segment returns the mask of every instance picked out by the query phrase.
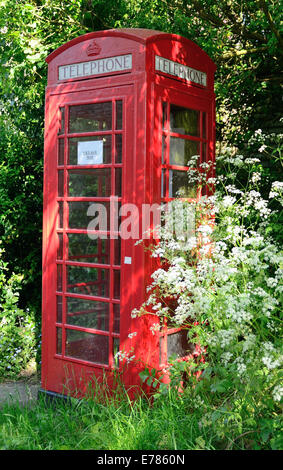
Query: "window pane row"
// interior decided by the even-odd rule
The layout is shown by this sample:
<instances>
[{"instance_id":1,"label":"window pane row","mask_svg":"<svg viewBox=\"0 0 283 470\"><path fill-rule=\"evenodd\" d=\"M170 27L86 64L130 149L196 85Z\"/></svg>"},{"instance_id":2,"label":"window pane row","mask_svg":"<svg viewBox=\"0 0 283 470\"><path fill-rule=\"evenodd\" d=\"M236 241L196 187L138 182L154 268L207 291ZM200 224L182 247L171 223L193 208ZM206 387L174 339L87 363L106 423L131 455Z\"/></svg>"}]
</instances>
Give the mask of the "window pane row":
<instances>
[{"instance_id":1,"label":"window pane row","mask_svg":"<svg viewBox=\"0 0 283 470\"><path fill-rule=\"evenodd\" d=\"M194 167L198 166L200 164L200 160L204 163L207 159L206 152L207 148L207 144L204 142L193 141L180 138L176 137L170 137L170 140L167 138L169 142L169 164L172 165ZM162 164L167 164L165 155L166 149L166 137L162 135Z\"/></svg>"},{"instance_id":2,"label":"window pane row","mask_svg":"<svg viewBox=\"0 0 283 470\"><path fill-rule=\"evenodd\" d=\"M189 181L189 179L187 171L173 170L167 170L163 169L161 177L161 197L178 198L195 198L197 195L197 188L195 184ZM168 194L166 191L167 185L168 183Z\"/></svg>"},{"instance_id":3,"label":"window pane row","mask_svg":"<svg viewBox=\"0 0 283 470\"><path fill-rule=\"evenodd\" d=\"M106 131L113 129L112 116L112 101L107 102L75 105L69 107L69 124L68 129L69 133L76 133L93 132L101 130ZM115 103L115 112L116 114L115 129L121 131L123 122L122 107L122 100L117 100ZM65 107L59 107L59 127L58 134L61 135L65 133Z\"/></svg>"},{"instance_id":4,"label":"window pane row","mask_svg":"<svg viewBox=\"0 0 283 470\"><path fill-rule=\"evenodd\" d=\"M67 171L67 188L66 197L110 197L112 193L111 182L111 168L100 168L96 169L76 169ZM121 197L122 189L122 168L114 168L115 189L113 191L115 196ZM58 197L64 197L64 170L58 170Z\"/></svg>"},{"instance_id":5,"label":"window pane row","mask_svg":"<svg viewBox=\"0 0 283 470\"><path fill-rule=\"evenodd\" d=\"M109 337L104 335L94 334L77 330L65 328L65 356L98 364L109 365ZM62 328L56 327L57 339L56 337L57 345L56 350L57 354L62 354ZM119 350L119 338L112 338L112 353L114 357L116 352Z\"/></svg>"},{"instance_id":6,"label":"window pane row","mask_svg":"<svg viewBox=\"0 0 283 470\"><path fill-rule=\"evenodd\" d=\"M86 136L71 138L68 139L68 146L67 165L90 165L111 164L112 162L111 154L112 150L112 135L103 135L99 136ZM117 164L122 163L122 134L115 134L114 162ZM58 140L58 165L63 167L64 163L65 142L63 137Z\"/></svg>"},{"instance_id":7,"label":"window pane row","mask_svg":"<svg viewBox=\"0 0 283 470\"><path fill-rule=\"evenodd\" d=\"M67 165L93 165L112 164L112 143L113 135L98 135L96 136L86 136L70 138L68 140L68 148ZM122 163L122 134L116 134L115 137L114 159L115 163ZM64 144L59 144L58 159L58 164L63 165ZM63 141L63 139L59 139L59 142Z\"/></svg>"},{"instance_id":8,"label":"window pane row","mask_svg":"<svg viewBox=\"0 0 283 470\"><path fill-rule=\"evenodd\" d=\"M106 201L93 202L89 201L73 201L67 203L68 209L68 216L67 227L70 229L78 229L102 231L118 231L121 224L121 217L120 215L121 203L113 204L112 212L110 202ZM64 203L61 201L58 202L58 228L63 229L64 213ZM113 217L112 225L110 225L110 218L111 214ZM96 236L89 234L89 238Z\"/></svg>"},{"instance_id":9,"label":"window pane row","mask_svg":"<svg viewBox=\"0 0 283 470\"><path fill-rule=\"evenodd\" d=\"M70 297L66 297L66 324L69 325L87 328L91 328L102 331L109 332L110 312L110 303L103 302ZM119 334L120 328L120 304L112 304L113 308L113 332ZM57 294L57 305L56 320L58 324L63 322L63 297Z\"/></svg>"},{"instance_id":10,"label":"window pane row","mask_svg":"<svg viewBox=\"0 0 283 470\"><path fill-rule=\"evenodd\" d=\"M82 266L66 265L66 292L77 294L99 297L110 298L110 270L105 268L86 267ZM120 299L120 270L116 269L113 272L113 299ZM57 266L57 292L63 292L63 266L59 264Z\"/></svg>"},{"instance_id":11,"label":"window pane row","mask_svg":"<svg viewBox=\"0 0 283 470\"><path fill-rule=\"evenodd\" d=\"M104 264L110 264L110 246L111 242L109 237L103 238L90 238L88 234L67 233L67 239L68 243L66 247L66 260L71 261ZM121 259L120 253L121 251L121 238L113 239L114 258L113 261L115 265L120 265ZM63 234L59 233L58 235L58 239L57 260L63 260Z\"/></svg>"},{"instance_id":12,"label":"window pane row","mask_svg":"<svg viewBox=\"0 0 283 470\"><path fill-rule=\"evenodd\" d=\"M163 102L163 129L167 129L166 128L168 124L170 132L175 133L197 137L204 139L206 139L207 132L206 129L206 113L196 110L179 106L170 103L170 108L169 121L167 125L167 103Z\"/></svg>"}]
</instances>

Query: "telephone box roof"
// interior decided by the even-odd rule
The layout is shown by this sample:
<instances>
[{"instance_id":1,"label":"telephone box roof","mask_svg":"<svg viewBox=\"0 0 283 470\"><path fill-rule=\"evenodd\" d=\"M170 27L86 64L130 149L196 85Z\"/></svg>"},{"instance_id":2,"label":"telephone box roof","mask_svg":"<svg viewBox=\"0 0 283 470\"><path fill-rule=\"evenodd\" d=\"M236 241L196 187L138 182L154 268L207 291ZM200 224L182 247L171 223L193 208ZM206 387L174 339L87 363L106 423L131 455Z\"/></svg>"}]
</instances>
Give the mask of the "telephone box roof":
<instances>
[{"instance_id":1,"label":"telephone box roof","mask_svg":"<svg viewBox=\"0 0 283 470\"><path fill-rule=\"evenodd\" d=\"M188 47L193 44L194 48L197 47L201 53L205 55L207 60L213 64L216 67L214 63L204 50L195 43L188 39L176 34L166 33L157 30L138 28L123 28L119 29L112 29L106 30L87 33L71 40L61 46L48 55L45 62L49 63L56 57L66 50L79 43L82 42L93 39L98 38L116 37L123 38L138 42L144 45L159 40L171 40L187 43Z\"/></svg>"}]
</instances>

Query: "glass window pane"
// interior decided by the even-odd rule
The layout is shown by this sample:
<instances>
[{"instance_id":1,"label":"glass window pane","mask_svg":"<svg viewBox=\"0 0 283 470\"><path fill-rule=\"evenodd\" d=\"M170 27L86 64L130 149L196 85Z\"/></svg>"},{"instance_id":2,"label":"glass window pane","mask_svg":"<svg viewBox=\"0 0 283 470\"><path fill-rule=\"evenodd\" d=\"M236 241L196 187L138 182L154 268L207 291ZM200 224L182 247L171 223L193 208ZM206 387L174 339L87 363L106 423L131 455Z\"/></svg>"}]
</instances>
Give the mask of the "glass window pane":
<instances>
[{"instance_id":1,"label":"glass window pane","mask_svg":"<svg viewBox=\"0 0 283 470\"><path fill-rule=\"evenodd\" d=\"M63 201L59 201L58 204L58 216L59 214L58 221L58 228L63 228L63 209L64 205Z\"/></svg>"},{"instance_id":2,"label":"glass window pane","mask_svg":"<svg viewBox=\"0 0 283 470\"><path fill-rule=\"evenodd\" d=\"M74 138L69 138L69 153L68 164L71 165L88 164L92 165L101 164L111 164L111 145L112 139L111 135L104 135L100 136L93 136ZM84 158L82 154L84 152L86 152L88 147L90 148L91 152L91 158ZM97 149L93 149L91 143L96 141L98 146ZM79 146L80 142L85 143L83 150L80 145ZM100 146L99 142L101 142L102 150L102 154L100 154ZM96 155L94 156L93 152L96 152ZM86 143L89 142L89 145Z\"/></svg>"},{"instance_id":3,"label":"glass window pane","mask_svg":"<svg viewBox=\"0 0 283 470\"><path fill-rule=\"evenodd\" d=\"M66 329L66 355L71 357L101 364L108 364L109 350L109 343L108 336L93 334L75 330Z\"/></svg>"},{"instance_id":4,"label":"glass window pane","mask_svg":"<svg viewBox=\"0 0 283 470\"><path fill-rule=\"evenodd\" d=\"M113 355L114 359L115 367L119 367L119 356L116 356L116 355L119 351L120 343L120 339L118 338L113 338Z\"/></svg>"},{"instance_id":5,"label":"glass window pane","mask_svg":"<svg viewBox=\"0 0 283 470\"><path fill-rule=\"evenodd\" d=\"M185 108L171 104L170 107L170 128L171 132L174 132L186 135L190 135L200 137L200 112L195 110Z\"/></svg>"},{"instance_id":6,"label":"glass window pane","mask_svg":"<svg viewBox=\"0 0 283 470\"><path fill-rule=\"evenodd\" d=\"M109 197L111 194L111 168L98 168L96 169L74 169L68 171L68 195L71 197Z\"/></svg>"},{"instance_id":7,"label":"glass window pane","mask_svg":"<svg viewBox=\"0 0 283 470\"><path fill-rule=\"evenodd\" d=\"M115 333L120 333L120 304L113 304L113 317L114 315L113 331Z\"/></svg>"},{"instance_id":8,"label":"glass window pane","mask_svg":"<svg viewBox=\"0 0 283 470\"><path fill-rule=\"evenodd\" d=\"M69 133L78 132L90 132L102 130L112 130L112 102L105 102L103 103L98 103L70 106L69 111Z\"/></svg>"},{"instance_id":9,"label":"glass window pane","mask_svg":"<svg viewBox=\"0 0 283 470\"><path fill-rule=\"evenodd\" d=\"M205 139L206 139L207 132L206 131L206 117L207 115L204 111L202 114L202 138Z\"/></svg>"},{"instance_id":10,"label":"glass window pane","mask_svg":"<svg viewBox=\"0 0 283 470\"><path fill-rule=\"evenodd\" d=\"M63 277L62 272L62 265L57 265L57 291L60 292L62 291L62 281Z\"/></svg>"},{"instance_id":11,"label":"glass window pane","mask_svg":"<svg viewBox=\"0 0 283 470\"><path fill-rule=\"evenodd\" d=\"M202 143L202 162L206 162L207 160L207 145L206 143Z\"/></svg>"},{"instance_id":12,"label":"glass window pane","mask_svg":"<svg viewBox=\"0 0 283 470\"><path fill-rule=\"evenodd\" d=\"M120 134L116 134L115 137L115 163L122 163L122 135Z\"/></svg>"},{"instance_id":13,"label":"glass window pane","mask_svg":"<svg viewBox=\"0 0 283 470\"><path fill-rule=\"evenodd\" d=\"M115 168L115 196L121 197L122 193L122 168Z\"/></svg>"},{"instance_id":14,"label":"glass window pane","mask_svg":"<svg viewBox=\"0 0 283 470\"><path fill-rule=\"evenodd\" d=\"M195 185L188 183L188 176L186 171L170 170L169 173L169 197L195 198L197 193L197 189Z\"/></svg>"},{"instance_id":15,"label":"glass window pane","mask_svg":"<svg viewBox=\"0 0 283 470\"><path fill-rule=\"evenodd\" d=\"M58 165L64 165L64 139L59 139L58 142Z\"/></svg>"},{"instance_id":16,"label":"glass window pane","mask_svg":"<svg viewBox=\"0 0 283 470\"><path fill-rule=\"evenodd\" d=\"M67 309L66 320L67 324L87 328L93 328L99 330L105 331L109 331L109 312L110 304L105 302L91 301L83 299L73 298L67 298Z\"/></svg>"},{"instance_id":17,"label":"glass window pane","mask_svg":"<svg viewBox=\"0 0 283 470\"><path fill-rule=\"evenodd\" d=\"M118 239L114 239L114 264L116 265L120 265L121 263L121 241L120 236Z\"/></svg>"},{"instance_id":18,"label":"glass window pane","mask_svg":"<svg viewBox=\"0 0 283 470\"><path fill-rule=\"evenodd\" d=\"M63 300L61 296L57 296L56 299L57 297L57 310L56 319L57 323L62 323L62 304Z\"/></svg>"},{"instance_id":19,"label":"glass window pane","mask_svg":"<svg viewBox=\"0 0 283 470\"><path fill-rule=\"evenodd\" d=\"M179 356L179 357L183 357L191 353L192 349L192 345L188 342L187 336L187 332L186 330L182 330L180 331L172 334L168 334L167 339L167 358L169 359L173 354Z\"/></svg>"},{"instance_id":20,"label":"glass window pane","mask_svg":"<svg viewBox=\"0 0 283 470\"><path fill-rule=\"evenodd\" d=\"M110 264L110 238L104 239L100 238L92 239L86 234L68 234L68 260L72 261L93 263L106 264Z\"/></svg>"},{"instance_id":21,"label":"glass window pane","mask_svg":"<svg viewBox=\"0 0 283 470\"><path fill-rule=\"evenodd\" d=\"M63 201L59 201L58 204L58 228L63 228L63 211L64 205Z\"/></svg>"},{"instance_id":22,"label":"glass window pane","mask_svg":"<svg viewBox=\"0 0 283 470\"><path fill-rule=\"evenodd\" d=\"M114 294L113 294L115 299L120 299L120 270L115 270L113 271L114 281Z\"/></svg>"},{"instance_id":23,"label":"glass window pane","mask_svg":"<svg viewBox=\"0 0 283 470\"><path fill-rule=\"evenodd\" d=\"M64 134L65 130L65 109L64 107L60 107L59 110L60 115L59 120L59 128L58 133L59 135Z\"/></svg>"},{"instance_id":24,"label":"glass window pane","mask_svg":"<svg viewBox=\"0 0 283 470\"><path fill-rule=\"evenodd\" d=\"M162 164L164 164L166 159L166 136L163 135L162 138Z\"/></svg>"},{"instance_id":25,"label":"glass window pane","mask_svg":"<svg viewBox=\"0 0 283 470\"><path fill-rule=\"evenodd\" d=\"M166 197L166 170L164 169L162 169L161 178L161 198Z\"/></svg>"},{"instance_id":26,"label":"glass window pane","mask_svg":"<svg viewBox=\"0 0 283 470\"><path fill-rule=\"evenodd\" d=\"M58 260L62 260L63 258L63 234L59 233L58 236L58 243L57 254L57 258Z\"/></svg>"},{"instance_id":27,"label":"glass window pane","mask_svg":"<svg viewBox=\"0 0 283 470\"><path fill-rule=\"evenodd\" d=\"M163 102L162 105L162 128L164 129L166 128L167 120L167 109L168 107L166 102Z\"/></svg>"},{"instance_id":28,"label":"glass window pane","mask_svg":"<svg viewBox=\"0 0 283 470\"><path fill-rule=\"evenodd\" d=\"M116 100L116 128L117 130L121 130L122 128L123 119L122 112L122 100L118 100L117 102Z\"/></svg>"},{"instance_id":29,"label":"glass window pane","mask_svg":"<svg viewBox=\"0 0 283 470\"><path fill-rule=\"evenodd\" d=\"M193 157L195 157L195 164L194 166L198 164L200 153L200 143L195 141L185 140L185 139L170 137L170 164L173 165L188 166L188 162Z\"/></svg>"},{"instance_id":30,"label":"glass window pane","mask_svg":"<svg viewBox=\"0 0 283 470\"><path fill-rule=\"evenodd\" d=\"M56 331L56 353L58 354L62 354L62 328L58 328L57 326Z\"/></svg>"},{"instance_id":31,"label":"glass window pane","mask_svg":"<svg viewBox=\"0 0 283 470\"><path fill-rule=\"evenodd\" d=\"M110 202L95 202L77 201L67 203L69 206L69 228L78 228L92 230L99 230L103 231L110 230Z\"/></svg>"},{"instance_id":32,"label":"glass window pane","mask_svg":"<svg viewBox=\"0 0 283 470\"><path fill-rule=\"evenodd\" d=\"M59 170L58 173L58 195L59 197L63 197L64 195L64 170Z\"/></svg>"},{"instance_id":33,"label":"glass window pane","mask_svg":"<svg viewBox=\"0 0 283 470\"><path fill-rule=\"evenodd\" d=\"M76 266L66 266L67 274L67 292L102 297L109 298L109 270L105 269L95 268Z\"/></svg>"}]
</instances>

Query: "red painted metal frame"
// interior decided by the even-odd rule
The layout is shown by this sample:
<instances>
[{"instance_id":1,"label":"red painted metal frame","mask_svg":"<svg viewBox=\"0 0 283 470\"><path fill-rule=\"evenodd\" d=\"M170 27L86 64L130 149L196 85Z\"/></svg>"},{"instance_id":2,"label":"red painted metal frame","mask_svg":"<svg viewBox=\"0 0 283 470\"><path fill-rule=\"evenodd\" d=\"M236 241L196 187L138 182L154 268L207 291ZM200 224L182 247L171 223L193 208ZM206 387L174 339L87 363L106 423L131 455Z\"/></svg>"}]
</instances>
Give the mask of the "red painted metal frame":
<instances>
[{"instance_id":1,"label":"red painted metal frame","mask_svg":"<svg viewBox=\"0 0 283 470\"><path fill-rule=\"evenodd\" d=\"M66 281L65 270L67 265L106 268L112 273L119 268L113 264L113 255L108 265L65 260L67 201L109 201L109 198L57 197L57 171L65 168L64 179L64 194L66 197L67 171L78 167L67 164L67 135L58 136L60 107L95 102L123 100L123 126L121 130L103 131L91 132L86 135L123 134L123 162L114 166L112 141L112 164L100 166L112 169L112 176L115 166L122 168L122 203L133 203L139 208L139 237L142 238L142 204L161 204L161 169L162 135L169 132L162 130L162 102L199 110L207 113L207 135L208 159L214 160L215 120L215 99L213 89L215 66L211 59L196 44L179 36L148 30L111 30L86 34L63 45L48 57L48 83L46 95L44 189L43 238L42 367L42 389L65 394L69 392L84 395L93 376L100 378L105 372L111 385L114 366L112 347L110 351L109 365L91 363L87 361L64 356L65 326L64 307L62 323L56 323L56 295L61 295L65 304ZM135 245L136 240L128 239L121 242L120 336L112 331L113 313L111 309L109 333L67 325L69 329L108 335L111 345L114 338L120 337L120 351L135 355L135 360L123 370L123 381L128 388L140 384L138 373L145 363L157 369L160 365L159 354L159 335L152 335L150 328L157 319L151 315L138 319L131 319L131 310L141 305L146 297L146 289L156 264L142 246ZM132 70L118 73L58 81L58 66L117 56L132 53ZM155 70L155 54L207 73L207 87L200 86ZM64 165L57 165L58 139L65 139ZM56 292L57 265L61 265L63 270L63 294ZM62 201L65 207L63 229L58 229L58 201ZM62 328L62 354L56 353L56 328ZM63 233L63 259L57 260L58 238L56 233ZM87 50L94 39L100 50L100 55L88 57ZM120 303L117 299L95 297L87 297L109 303ZM67 229L68 233L87 233L81 229ZM82 294L71 293L68 297L85 298ZM132 257L132 264L123 263L125 257ZM167 362L166 353L162 351L162 365ZM110 292L113 291L113 274L110 278ZM115 122L115 108L113 104L112 122ZM68 110L65 114L65 127L68 122ZM137 332L137 336L127 337L132 332ZM165 162L163 169L170 168ZM82 166L85 170L93 166ZM171 333L168 329L163 336Z\"/></svg>"}]
</instances>

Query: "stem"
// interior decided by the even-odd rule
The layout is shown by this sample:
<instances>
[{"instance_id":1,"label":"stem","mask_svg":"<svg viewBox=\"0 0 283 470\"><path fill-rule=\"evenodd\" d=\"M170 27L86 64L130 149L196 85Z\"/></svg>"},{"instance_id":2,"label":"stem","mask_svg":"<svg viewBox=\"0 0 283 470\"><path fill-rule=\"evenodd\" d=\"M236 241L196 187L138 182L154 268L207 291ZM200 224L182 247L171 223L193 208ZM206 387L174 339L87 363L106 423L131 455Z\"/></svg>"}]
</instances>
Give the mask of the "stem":
<instances>
[{"instance_id":1,"label":"stem","mask_svg":"<svg viewBox=\"0 0 283 470\"><path fill-rule=\"evenodd\" d=\"M249 430L251 431L247 431L243 433L238 436L233 440L229 443L226 449L227 450L231 449L231 448L235 441L246 435L253 433L257 433L259 431L257 430Z\"/></svg>"}]
</instances>

